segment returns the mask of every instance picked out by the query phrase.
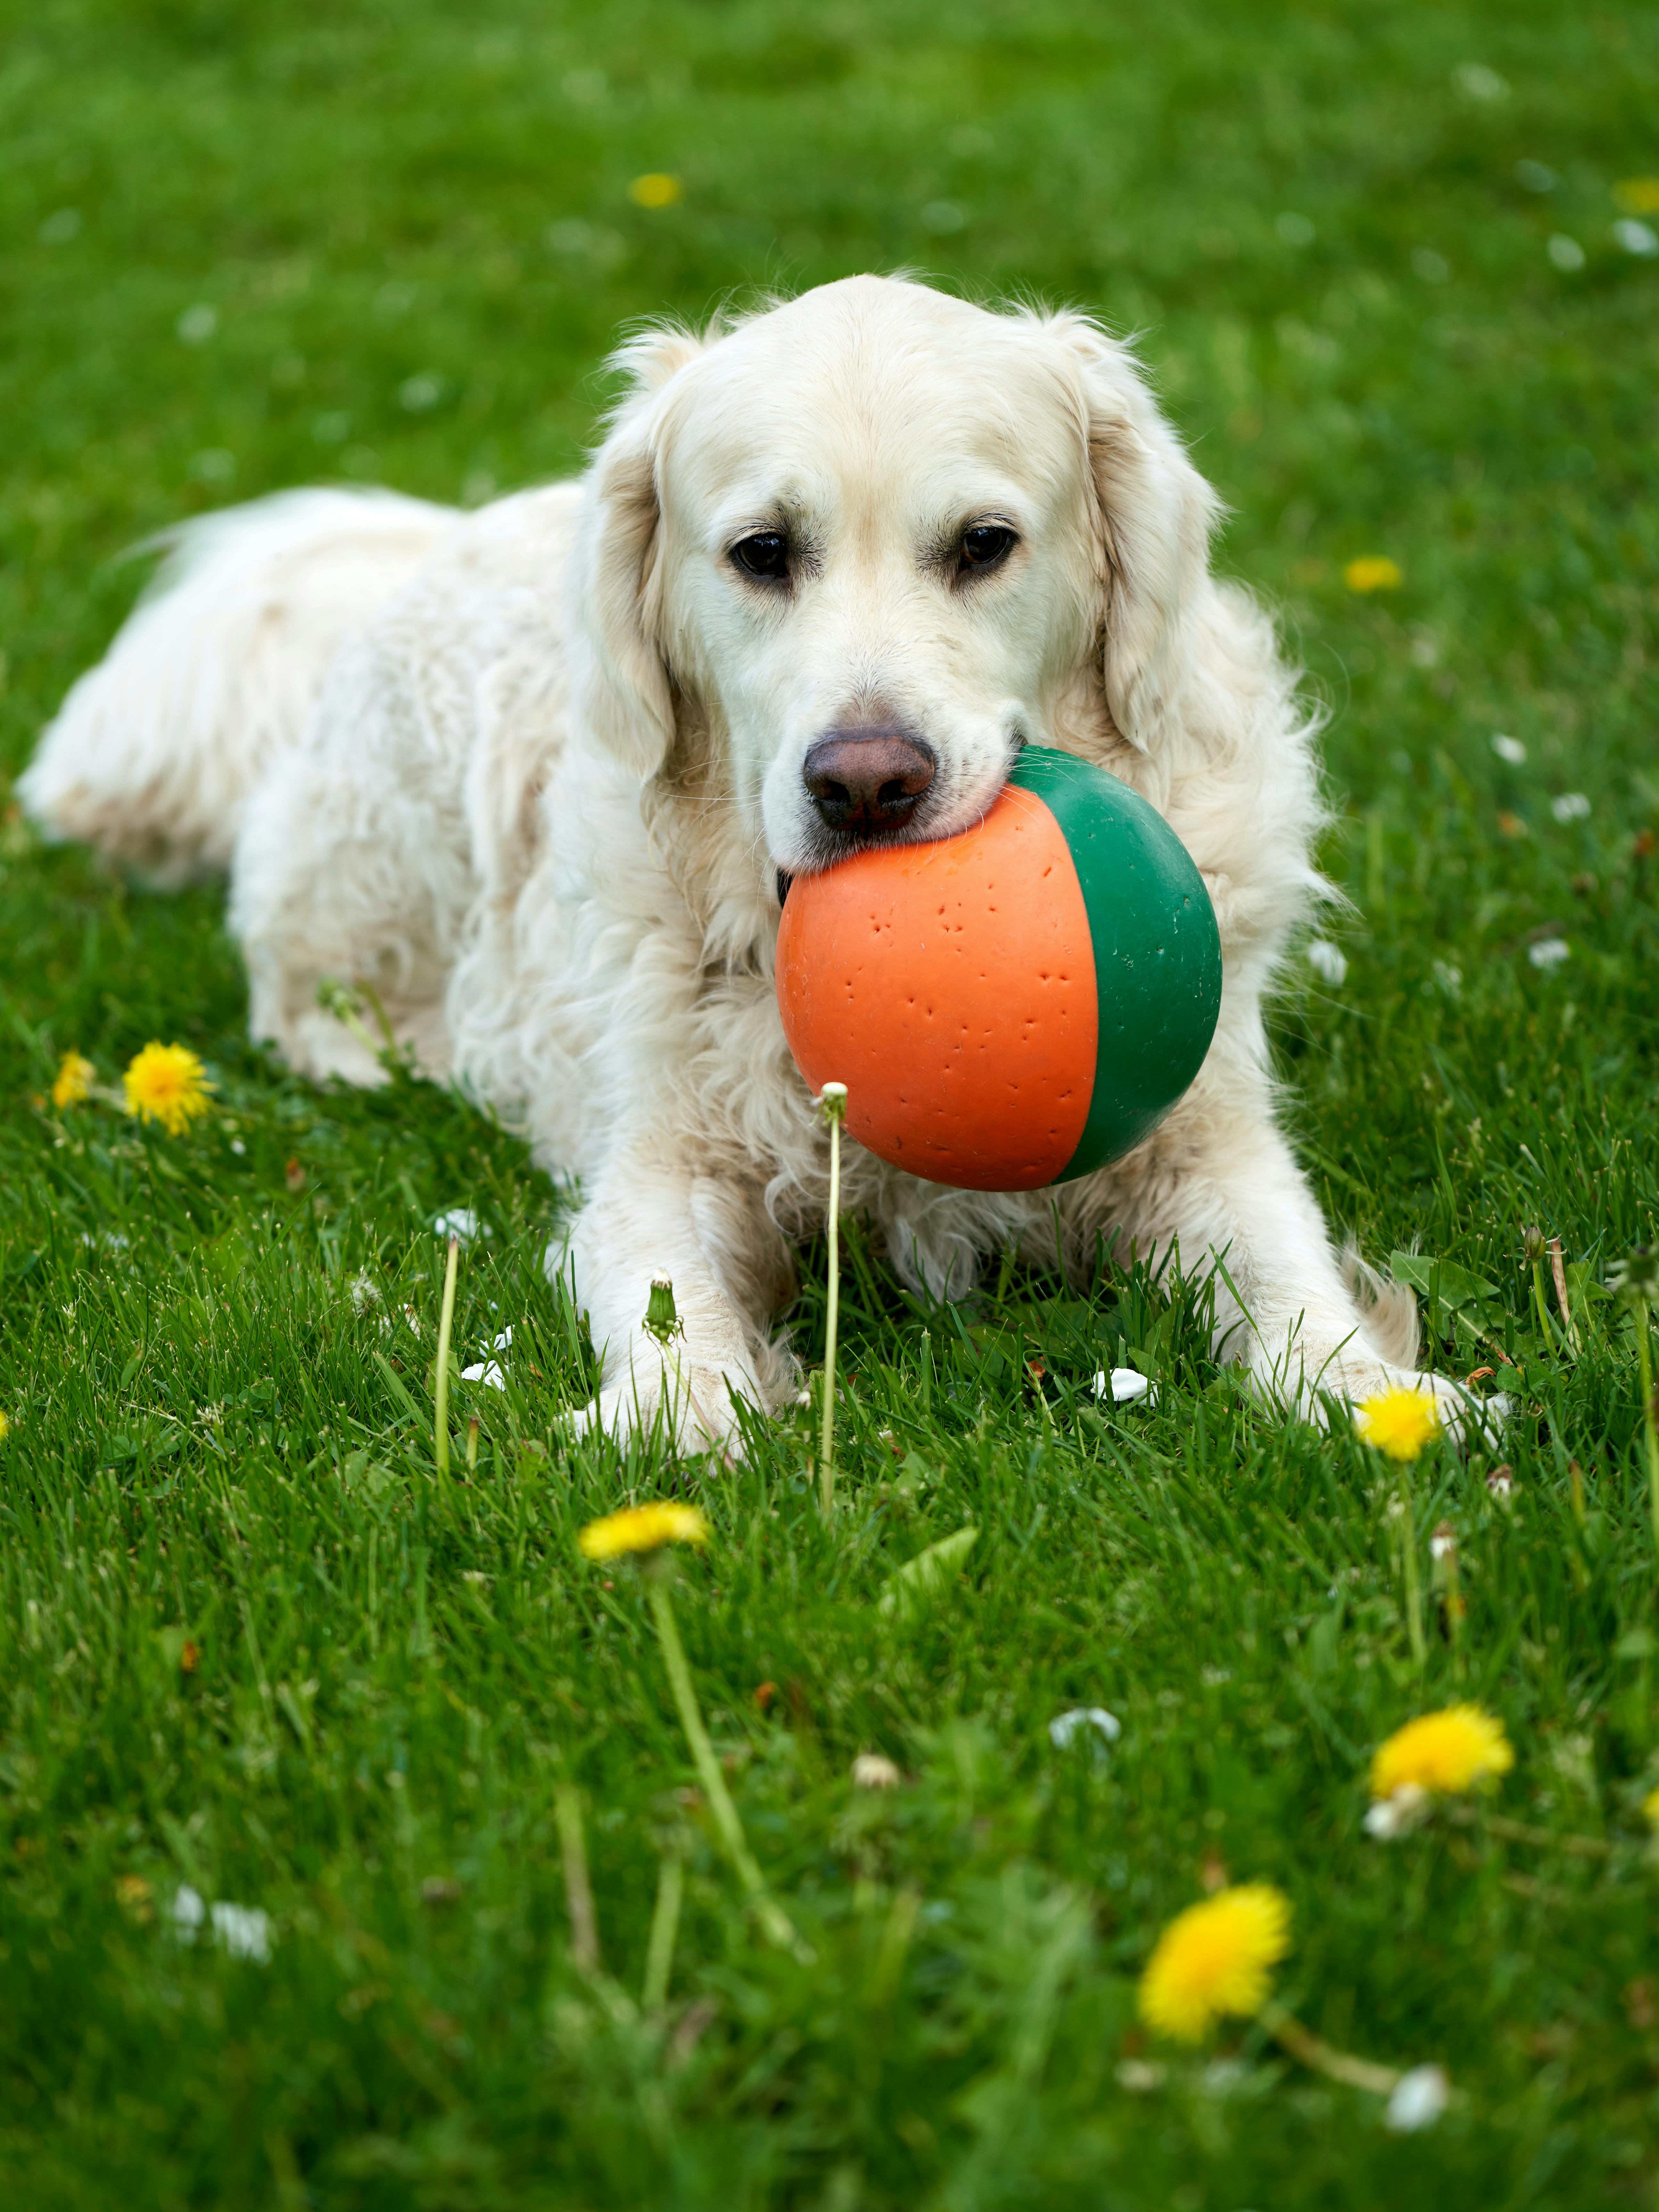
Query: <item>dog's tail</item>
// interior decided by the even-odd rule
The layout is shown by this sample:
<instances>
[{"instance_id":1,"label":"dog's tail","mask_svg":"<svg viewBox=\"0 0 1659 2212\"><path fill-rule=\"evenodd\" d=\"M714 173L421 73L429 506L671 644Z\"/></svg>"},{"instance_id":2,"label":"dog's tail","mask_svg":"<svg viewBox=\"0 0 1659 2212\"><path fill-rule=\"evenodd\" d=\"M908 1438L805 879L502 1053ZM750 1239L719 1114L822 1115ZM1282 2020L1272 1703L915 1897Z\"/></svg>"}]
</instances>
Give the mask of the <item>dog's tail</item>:
<instances>
[{"instance_id":1,"label":"dog's tail","mask_svg":"<svg viewBox=\"0 0 1659 2212\"><path fill-rule=\"evenodd\" d=\"M1340 1260L1343 1276L1361 1314L1366 1336L1387 1362L1401 1367L1415 1368L1420 1352L1420 1325L1415 1294L1408 1285L1382 1276L1363 1260L1356 1246L1351 1242L1344 1246Z\"/></svg>"},{"instance_id":2,"label":"dog's tail","mask_svg":"<svg viewBox=\"0 0 1659 2212\"><path fill-rule=\"evenodd\" d=\"M76 683L17 787L25 810L52 840L82 840L167 885L228 866L245 801L273 757L299 743L338 647L415 570L459 518L451 510L388 493L312 489L283 494L185 524L161 538L170 554L101 663Z\"/></svg>"}]
</instances>

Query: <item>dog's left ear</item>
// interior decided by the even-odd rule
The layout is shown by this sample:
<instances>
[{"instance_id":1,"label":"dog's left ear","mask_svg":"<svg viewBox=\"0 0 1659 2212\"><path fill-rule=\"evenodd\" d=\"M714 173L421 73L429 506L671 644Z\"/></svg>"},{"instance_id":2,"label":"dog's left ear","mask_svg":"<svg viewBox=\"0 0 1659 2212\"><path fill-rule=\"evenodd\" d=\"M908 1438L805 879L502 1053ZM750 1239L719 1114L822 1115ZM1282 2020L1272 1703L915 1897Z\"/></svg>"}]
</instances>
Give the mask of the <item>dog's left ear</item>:
<instances>
[{"instance_id":1,"label":"dog's left ear","mask_svg":"<svg viewBox=\"0 0 1659 2212\"><path fill-rule=\"evenodd\" d=\"M703 351L706 341L679 328L646 331L621 348L611 363L629 379L629 388L611 416L610 429L588 477L575 556L575 623L572 641L573 678L578 712L594 737L644 781L659 769L673 736L674 722L669 672L659 642L660 562L659 445L667 386Z\"/></svg>"},{"instance_id":2,"label":"dog's left ear","mask_svg":"<svg viewBox=\"0 0 1659 2212\"><path fill-rule=\"evenodd\" d=\"M1084 412L1102 589L1102 671L1108 708L1121 734L1143 752L1155 750L1164 723L1176 710L1193 659L1190 626L1209 582L1208 544L1219 502L1188 459L1159 410L1129 349L1081 314L1061 313L1045 319L1045 329L1065 347Z\"/></svg>"}]
</instances>

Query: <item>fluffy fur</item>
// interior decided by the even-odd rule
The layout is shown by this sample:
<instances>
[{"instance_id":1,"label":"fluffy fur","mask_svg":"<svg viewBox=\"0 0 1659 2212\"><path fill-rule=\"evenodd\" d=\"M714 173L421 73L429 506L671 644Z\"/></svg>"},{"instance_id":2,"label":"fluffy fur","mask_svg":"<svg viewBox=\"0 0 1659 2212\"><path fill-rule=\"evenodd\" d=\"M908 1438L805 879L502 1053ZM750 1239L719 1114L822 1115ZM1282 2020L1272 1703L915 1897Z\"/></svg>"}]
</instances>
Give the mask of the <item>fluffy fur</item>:
<instances>
[{"instance_id":1,"label":"fluffy fur","mask_svg":"<svg viewBox=\"0 0 1659 2212\"><path fill-rule=\"evenodd\" d=\"M933 746L939 771L907 836L947 835L984 810L1023 740L1061 745L1111 769L1162 811L1202 869L1218 915L1225 973L1220 1025L1199 1081L1154 1137L1123 1162L1051 1194L994 1196L929 1186L850 1147L844 1200L878 1224L900 1273L959 1296L985 1255L1010 1239L1052 1261L1080 1271L1105 1247L1214 1265L1218 1340L1278 1403L1316 1412L1318 1391L1357 1396L1414 1376L1415 1315L1346 1272L1275 1119L1261 1000L1319 882L1310 854L1321 817L1310 724L1267 616L1207 562L1215 499L1181 451L1127 349L1078 313L991 313L904 281L860 277L696 334L653 329L621 349L626 393L586 475L464 516L383 495L297 492L195 525L104 662L73 690L21 787L37 821L173 879L228 865L231 925L246 955L253 1030L312 1077L380 1080L376 1060L317 1000L325 980L371 984L427 1071L464 1085L526 1130L542 1163L580 1176L586 1200L562 1250L605 1358L603 1394L583 1418L624 1430L665 1415L687 1441L734 1435L733 1393L770 1407L793 1379L772 1319L793 1284L790 1240L821 1219L828 1185L823 1136L784 1042L772 991L777 878L831 858L801 779L806 746L848 719L902 718ZM797 552L791 582L758 585L732 562L732 544L757 529L785 530ZM951 565L963 530L990 518L1019 535L1000 570L964 579ZM651 1275L671 1273L687 1333L672 1358L640 1330Z\"/></svg>"}]
</instances>

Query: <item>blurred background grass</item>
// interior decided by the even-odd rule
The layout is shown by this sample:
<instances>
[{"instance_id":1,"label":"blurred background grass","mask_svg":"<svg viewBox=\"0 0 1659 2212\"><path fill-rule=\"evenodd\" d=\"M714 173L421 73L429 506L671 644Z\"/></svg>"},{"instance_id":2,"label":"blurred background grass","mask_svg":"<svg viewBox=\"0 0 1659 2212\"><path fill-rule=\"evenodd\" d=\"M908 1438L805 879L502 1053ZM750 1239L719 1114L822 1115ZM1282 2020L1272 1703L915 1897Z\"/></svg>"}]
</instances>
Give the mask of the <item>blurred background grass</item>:
<instances>
[{"instance_id":1,"label":"blurred background grass","mask_svg":"<svg viewBox=\"0 0 1659 2212\"><path fill-rule=\"evenodd\" d=\"M11 10L0 64L0 2179L33 2207L549 2204L1551 2206L1650 2199L1656 2065L1650 1881L1634 1808L1656 1771L1650 1565L1632 1360L1595 1295L1606 1260L1655 1228L1659 18L1635 6L313 7L128 0ZM289 1083L244 1042L242 981L218 926L218 894L159 900L33 847L5 793L73 674L100 651L145 565L120 556L179 515L305 480L372 481L469 503L578 465L633 318L904 265L975 294L1065 298L1135 333L1175 419L1232 509L1220 558L1269 597L1331 712L1328 861L1353 902L1327 924L1343 963L1297 966L1273 1015L1292 1112L1332 1216L1378 1254L1418 1247L1486 1285L1468 1310L1524 1363L1516 1490L1501 1511L1482 1460L1435 1467L1417 1516L1454 1516L1471 1594L1466 1650L1411 1664L1386 1494L1352 1441L1261 1422L1210 1363L1190 1301L1104 1291L1086 1311L1021 1304L1029 1285L937 1351L939 1398L919 1411L921 1322L886 1281L849 1283L845 1516L820 1528L787 1427L714 1499L724 1549L684 1599L688 1637L757 1846L814 1918L813 1975L767 1957L734 1911L719 1861L696 1844L671 2041L607 2010L571 1972L550 1793L559 1776L588 1791L606 1957L635 1984L678 1769L652 1649L625 1589L572 1577L574 1526L671 1473L599 1452L560 1456L551 1415L585 1389L573 1321L538 1268L556 1197L516 1148L456 1102L401 1087L379 1100ZM1441 2056L1471 2102L1422 2141L1382 2135L1374 2107L1273 2071L1256 2048L1133 2094L1128 1978L1207 1856L1284 1881L1298 1906L1294 1993L1334 2039L1402 2060ZM1368 1743L1421 1704L1474 1691L1518 1738L1511 1794L1543 1829L1594 1831L1615 1860L1509 1861L1488 1837L1381 1854L1358 1829ZM399 1307L431 1323L431 1213L477 1205L497 1237L468 1258L461 1328L469 1346L518 1316L533 1364L483 1407L484 1482L452 1513L424 1489ZM187 1145L31 1103L72 1043L110 1076L149 1036L181 1036L208 1057L223 1110ZM167 1944L155 1920L185 1876L264 1903L279 1931L264 1978ZM923 1544L974 1519L977 1598L896 1642L872 1627L883 1577ZM1529 1310L1520 1228L1562 1234L1585 1319L1580 1360ZM1062 1702L1108 1700L1127 1723L1107 1765L1049 1757L1045 1721ZM1160 1376L1161 1407L1108 1432L1086 1401L1102 1346ZM882 1744L917 1778L882 1809L845 1779L854 1751ZM1052 1369L1042 1416L1007 1346L1036 1328ZM895 1899L925 1898L902 1990ZM822 1311L811 1265L797 1318L810 1358ZM1437 1305L1435 1357L1473 1359ZM1398 580L1348 585L1355 559L1395 564Z\"/></svg>"}]
</instances>

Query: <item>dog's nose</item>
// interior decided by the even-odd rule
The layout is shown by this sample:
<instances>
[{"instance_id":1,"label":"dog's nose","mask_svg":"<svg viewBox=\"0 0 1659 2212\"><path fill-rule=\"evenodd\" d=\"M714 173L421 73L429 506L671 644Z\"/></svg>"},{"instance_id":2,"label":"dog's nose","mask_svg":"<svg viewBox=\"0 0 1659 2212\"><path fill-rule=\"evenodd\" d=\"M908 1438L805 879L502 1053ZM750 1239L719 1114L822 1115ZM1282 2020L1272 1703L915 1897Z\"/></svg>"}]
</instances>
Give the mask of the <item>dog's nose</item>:
<instances>
[{"instance_id":1,"label":"dog's nose","mask_svg":"<svg viewBox=\"0 0 1659 2212\"><path fill-rule=\"evenodd\" d=\"M831 732L811 745L803 764L803 778L816 809L827 827L851 836L864 836L906 825L936 775L936 756L923 740L896 726L848 727Z\"/></svg>"}]
</instances>

